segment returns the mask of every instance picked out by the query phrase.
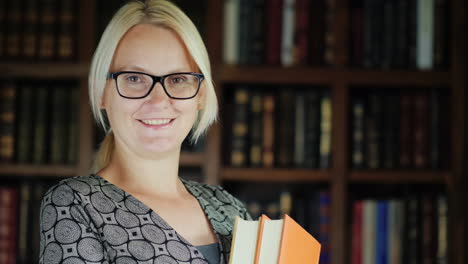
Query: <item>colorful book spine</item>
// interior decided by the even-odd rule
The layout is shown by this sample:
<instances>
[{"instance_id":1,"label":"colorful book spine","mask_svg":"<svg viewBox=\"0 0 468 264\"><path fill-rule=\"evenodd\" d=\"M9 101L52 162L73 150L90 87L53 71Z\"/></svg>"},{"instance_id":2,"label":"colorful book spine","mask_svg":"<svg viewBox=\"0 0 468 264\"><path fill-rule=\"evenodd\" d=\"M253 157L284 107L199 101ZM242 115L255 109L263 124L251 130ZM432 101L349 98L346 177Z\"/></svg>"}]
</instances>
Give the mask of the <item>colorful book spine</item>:
<instances>
[{"instance_id":1,"label":"colorful book spine","mask_svg":"<svg viewBox=\"0 0 468 264\"><path fill-rule=\"evenodd\" d=\"M363 237L362 254L363 264L375 264L376 258L376 230L377 222L376 224L377 216L377 202L374 200L363 200L363 228Z\"/></svg>"},{"instance_id":2,"label":"colorful book spine","mask_svg":"<svg viewBox=\"0 0 468 264\"><path fill-rule=\"evenodd\" d=\"M380 200L377 202L376 237L376 254L375 264L388 264L388 206L388 202L385 200Z\"/></svg>"},{"instance_id":3,"label":"colorful book spine","mask_svg":"<svg viewBox=\"0 0 468 264\"><path fill-rule=\"evenodd\" d=\"M353 208L352 210L353 214L352 231L351 229L352 235L352 241L351 264L362 264L363 262L362 256L363 234L363 201L359 200L353 202Z\"/></svg>"},{"instance_id":4,"label":"colorful book spine","mask_svg":"<svg viewBox=\"0 0 468 264\"><path fill-rule=\"evenodd\" d=\"M421 70L431 70L434 66L434 5L435 7L434 0L418 0L417 3L417 62L417 68Z\"/></svg>"},{"instance_id":5,"label":"colorful book spine","mask_svg":"<svg viewBox=\"0 0 468 264\"><path fill-rule=\"evenodd\" d=\"M320 191L319 194L320 217L319 226L319 234L318 239L322 246L321 249L320 259L319 263L324 264L330 264L331 262L330 236L331 214L330 209L331 203L331 199L329 191Z\"/></svg>"}]
</instances>

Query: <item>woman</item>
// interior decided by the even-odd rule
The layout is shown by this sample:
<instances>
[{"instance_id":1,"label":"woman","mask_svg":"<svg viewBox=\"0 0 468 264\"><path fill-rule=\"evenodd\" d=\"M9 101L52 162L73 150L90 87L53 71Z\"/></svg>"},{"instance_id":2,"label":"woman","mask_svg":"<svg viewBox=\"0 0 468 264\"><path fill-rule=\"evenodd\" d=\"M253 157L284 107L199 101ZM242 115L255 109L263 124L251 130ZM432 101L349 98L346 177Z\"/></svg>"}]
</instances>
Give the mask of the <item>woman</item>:
<instances>
[{"instance_id":1,"label":"woman","mask_svg":"<svg viewBox=\"0 0 468 264\"><path fill-rule=\"evenodd\" d=\"M41 248L40 263L226 263L229 258L233 224L236 215L246 219L250 217L241 203L221 188L183 180L178 177L178 166L182 141L192 129L192 141L196 140L217 117L217 103L211 76L208 55L197 30L187 16L172 4L164 0L149 0L145 2L136 1L128 3L118 11L104 32L93 59L89 79L89 93L94 116L108 131L95 160L94 174L64 180L49 190L43 199L41 211Z\"/></svg>"}]
</instances>

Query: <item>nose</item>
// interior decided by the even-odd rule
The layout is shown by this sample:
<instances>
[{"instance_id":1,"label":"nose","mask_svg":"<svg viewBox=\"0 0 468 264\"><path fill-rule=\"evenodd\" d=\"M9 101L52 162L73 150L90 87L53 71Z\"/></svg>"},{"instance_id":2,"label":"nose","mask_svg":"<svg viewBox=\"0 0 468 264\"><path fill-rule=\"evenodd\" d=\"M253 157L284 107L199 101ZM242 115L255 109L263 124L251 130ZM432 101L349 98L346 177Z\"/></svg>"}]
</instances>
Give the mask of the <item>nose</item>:
<instances>
[{"instance_id":1,"label":"nose","mask_svg":"<svg viewBox=\"0 0 468 264\"><path fill-rule=\"evenodd\" d=\"M145 99L149 102L153 104L157 104L165 102L169 102L169 98L170 99L166 93L165 92L163 87L162 86L161 82L156 82L153 88L150 93Z\"/></svg>"}]
</instances>

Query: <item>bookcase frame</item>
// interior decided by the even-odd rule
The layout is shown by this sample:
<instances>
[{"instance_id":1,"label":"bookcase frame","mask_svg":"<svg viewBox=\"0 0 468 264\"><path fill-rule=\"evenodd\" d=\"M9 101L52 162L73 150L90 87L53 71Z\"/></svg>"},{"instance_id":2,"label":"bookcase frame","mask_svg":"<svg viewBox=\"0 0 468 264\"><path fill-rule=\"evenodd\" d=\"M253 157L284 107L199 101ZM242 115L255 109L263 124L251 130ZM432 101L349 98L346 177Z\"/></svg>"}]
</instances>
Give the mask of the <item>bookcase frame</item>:
<instances>
[{"instance_id":1,"label":"bookcase frame","mask_svg":"<svg viewBox=\"0 0 468 264\"><path fill-rule=\"evenodd\" d=\"M253 84L271 83L286 84L293 78L296 84L325 85L330 88L332 100L332 166L329 170L292 169L232 168L224 166L221 158L222 132L221 125L217 124L210 129L207 139L204 153L182 153L181 166L198 166L202 168L207 183L216 184L231 180L239 181L288 182L302 181L328 183L331 191L331 248L332 264L348 264L350 253L348 248L349 234L346 223L348 207L348 184L353 183L372 182L384 184L389 183L404 184L408 182L445 184L448 190L450 214L449 263L464 264L466 260L464 249L467 235L466 226L466 211L463 206L467 184L468 163L467 158L468 143L466 94L464 89L468 86L466 20L467 3L463 0L450 0L451 8L451 68L446 71L378 70L356 69L348 66L348 20L349 0L336 0L334 31L336 43L334 68L315 67L229 66L223 64L222 56L223 20L223 0L207 0L206 21L206 43L210 54L218 98L222 98L225 84L232 82L247 82ZM441 171L372 171L351 169L348 163L349 151L349 89L354 85L401 86L405 85L430 86L441 86L450 88L452 108L451 163L449 169ZM79 157L77 166L37 165L0 165L0 177L47 176L70 176L87 174L93 157L93 120L90 107L86 107L88 100L88 84L87 77L91 58L95 48L97 24L96 19L95 0L79 0L78 61L73 63L52 62L48 63L0 62L0 79L17 78L34 78L43 79L66 78L78 80L79 84L81 106L79 112ZM221 119L224 106L220 105Z\"/></svg>"}]
</instances>

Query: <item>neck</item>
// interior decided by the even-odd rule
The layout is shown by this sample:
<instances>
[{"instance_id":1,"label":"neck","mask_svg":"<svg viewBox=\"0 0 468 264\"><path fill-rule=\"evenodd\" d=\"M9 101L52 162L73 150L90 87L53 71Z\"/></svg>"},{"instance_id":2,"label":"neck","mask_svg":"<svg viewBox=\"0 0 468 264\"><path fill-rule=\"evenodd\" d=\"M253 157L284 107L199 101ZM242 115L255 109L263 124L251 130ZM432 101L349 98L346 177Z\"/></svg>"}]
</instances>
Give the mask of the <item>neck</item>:
<instances>
[{"instance_id":1,"label":"neck","mask_svg":"<svg viewBox=\"0 0 468 264\"><path fill-rule=\"evenodd\" d=\"M120 145L116 144L111 161L108 166L101 170L98 174L110 182L131 194L148 194L167 197L176 197L184 193L185 189L178 176L180 149L154 157L142 157Z\"/></svg>"}]
</instances>

